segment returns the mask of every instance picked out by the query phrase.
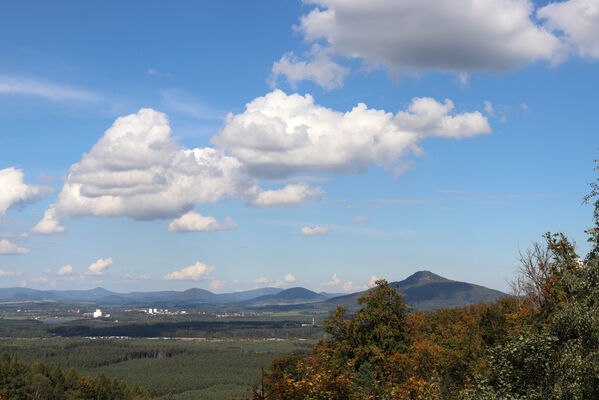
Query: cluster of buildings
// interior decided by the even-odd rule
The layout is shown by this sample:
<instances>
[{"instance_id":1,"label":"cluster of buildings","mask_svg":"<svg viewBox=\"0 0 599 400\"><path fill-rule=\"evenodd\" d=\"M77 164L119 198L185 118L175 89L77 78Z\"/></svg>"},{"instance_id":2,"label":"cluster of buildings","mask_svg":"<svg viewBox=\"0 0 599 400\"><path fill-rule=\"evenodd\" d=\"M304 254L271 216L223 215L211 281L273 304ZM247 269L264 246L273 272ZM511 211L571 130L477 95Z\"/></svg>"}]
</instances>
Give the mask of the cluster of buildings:
<instances>
[{"instance_id":1,"label":"cluster of buildings","mask_svg":"<svg viewBox=\"0 0 599 400\"><path fill-rule=\"evenodd\" d=\"M169 311L168 309L146 308L148 309L142 308L137 308L135 309L125 309L121 311L126 312L134 312L145 313L149 315L183 315L187 314L187 311L183 310L179 311Z\"/></svg>"},{"instance_id":2,"label":"cluster of buildings","mask_svg":"<svg viewBox=\"0 0 599 400\"><path fill-rule=\"evenodd\" d=\"M216 314L216 317L220 318L235 317L244 317L245 315L243 312L239 313L238 312L230 313L225 312L225 313L220 314Z\"/></svg>"},{"instance_id":3,"label":"cluster of buildings","mask_svg":"<svg viewBox=\"0 0 599 400\"><path fill-rule=\"evenodd\" d=\"M100 318L104 317L105 318L109 318L110 316L111 315L107 313L103 314L101 310L102 309L97 309L92 313L93 318Z\"/></svg>"}]
</instances>

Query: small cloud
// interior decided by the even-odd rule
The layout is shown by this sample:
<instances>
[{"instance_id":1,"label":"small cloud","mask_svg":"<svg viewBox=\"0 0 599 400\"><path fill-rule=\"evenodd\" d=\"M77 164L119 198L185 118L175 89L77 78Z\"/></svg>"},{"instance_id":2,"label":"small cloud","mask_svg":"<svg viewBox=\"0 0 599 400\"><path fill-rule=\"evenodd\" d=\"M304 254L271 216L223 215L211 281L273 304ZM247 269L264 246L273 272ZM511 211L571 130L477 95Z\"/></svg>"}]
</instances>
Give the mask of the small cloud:
<instances>
[{"instance_id":1,"label":"small cloud","mask_svg":"<svg viewBox=\"0 0 599 400\"><path fill-rule=\"evenodd\" d=\"M285 283L284 282L280 280L276 280L276 281L270 283L269 286L270 287L278 288L282 287Z\"/></svg>"},{"instance_id":2,"label":"small cloud","mask_svg":"<svg viewBox=\"0 0 599 400\"><path fill-rule=\"evenodd\" d=\"M163 277L164 280L196 280L205 279L209 274L215 270L215 267L206 265L200 262L196 262L196 263L190 266L184 268L179 271L175 271Z\"/></svg>"},{"instance_id":3,"label":"small cloud","mask_svg":"<svg viewBox=\"0 0 599 400\"><path fill-rule=\"evenodd\" d=\"M226 282L224 281L217 280L213 280L210 284L209 287L211 290L216 290L221 289L225 286Z\"/></svg>"},{"instance_id":4,"label":"small cloud","mask_svg":"<svg viewBox=\"0 0 599 400\"><path fill-rule=\"evenodd\" d=\"M313 227L305 226L301 228L301 235L308 236L317 236L324 235L330 232L331 228L330 227L318 226Z\"/></svg>"},{"instance_id":5,"label":"small cloud","mask_svg":"<svg viewBox=\"0 0 599 400\"><path fill-rule=\"evenodd\" d=\"M9 255L9 254L16 255L22 255L30 253L30 249L20 247L5 239L1 239L3 240L0 240L0 254Z\"/></svg>"},{"instance_id":6,"label":"small cloud","mask_svg":"<svg viewBox=\"0 0 599 400\"><path fill-rule=\"evenodd\" d=\"M458 83L462 86L468 86L469 82L469 74L467 73L459 73L457 77L458 81Z\"/></svg>"},{"instance_id":7,"label":"small cloud","mask_svg":"<svg viewBox=\"0 0 599 400\"><path fill-rule=\"evenodd\" d=\"M39 176L39 180L45 183L51 183L54 181L54 177L48 175L42 172L40 172Z\"/></svg>"},{"instance_id":8,"label":"small cloud","mask_svg":"<svg viewBox=\"0 0 599 400\"><path fill-rule=\"evenodd\" d=\"M268 278L265 277L261 277L256 279L255 278L254 283L259 284L263 284L268 282Z\"/></svg>"},{"instance_id":9,"label":"small cloud","mask_svg":"<svg viewBox=\"0 0 599 400\"><path fill-rule=\"evenodd\" d=\"M34 283L47 283L48 281L48 279L44 277L37 277L39 278L35 278L31 279L31 282Z\"/></svg>"},{"instance_id":10,"label":"small cloud","mask_svg":"<svg viewBox=\"0 0 599 400\"><path fill-rule=\"evenodd\" d=\"M296 88L298 82L305 80L311 81L323 88L329 90L342 87L345 77L349 74L350 70L340 65L331 59L329 48L323 48L317 44L314 44L307 55L309 60L303 60L299 58L292 52L287 53L282 56L280 60L275 62L272 67L270 81L271 86L275 87L277 81L280 76L284 76L291 87Z\"/></svg>"},{"instance_id":11,"label":"small cloud","mask_svg":"<svg viewBox=\"0 0 599 400\"><path fill-rule=\"evenodd\" d=\"M140 281L141 280L145 280L150 279L150 277L146 275L140 275L136 276L129 274L124 274L120 282L123 283L135 283Z\"/></svg>"},{"instance_id":12,"label":"small cloud","mask_svg":"<svg viewBox=\"0 0 599 400\"><path fill-rule=\"evenodd\" d=\"M113 264L113 262L112 258L108 258L104 259L99 259L95 262L90 265L85 273L87 275L93 275L97 276L105 274L105 270L108 266Z\"/></svg>"},{"instance_id":13,"label":"small cloud","mask_svg":"<svg viewBox=\"0 0 599 400\"><path fill-rule=\"evenodd\" d=\"M484 110L488 115L493 116L494 116L495 112L492 103L489 101L484 101Z\"/></svg>"},{"instance_id":14,"label":"small cloud","mask_svg":"<svg viewBox=\"0 0 599 400\"><path fill-rule=\"evenodd\" d=\"M407 172L409 170L414 166L415 162L414 160L410 160L410 161L402 163L393 168L394 174L394 178L396 179L400 176Z\"/></svg>"},{"instance_id":15,"label":"small cloud","mask_svg":"<svg viewBox=\"0 0 599 400\"><path fill-rule=\"evenodd\" d=\"M2 189L0 192L0 216L4 215L8 209L15 205L30 203L37 201L53 191L52 187L44 186L29 185L24 182L25 176L22 170L12 167L0 169L0 186ZM0 94L1 92L1 81L0 83Z\"/></svg>"},{"instance_id":16,"label":"small cloud","mask_svg":"<svg viewBox=\"0 0 599 400\"><path fill-rule=\"evenodd\" d=\"M229 217L226 217L224 221L220 224L214 217L208 216L204 216L198 213L191 211L174 220L169 225L169 231L180 232L201 232L220 231L232 229L239 225Z\"/></svg>"},{"instance_id":17,"label":"small cloud","mask_svg":"<svg viewBox=\"0 0 599 400\"><path fill-rule=\"evenodd\" d=\"M45 234L47 235L57 233L62 233L66 231L66 229L61 223L57 216L54 208L50 207L45 213L43 218L31 229L31 232L37 234Z\"/></svg>"},{"instance_id":18,"label":"small cloud","mask_svg":"<svg viewBox=\"0 0 599 400\"><path fill-rule=\"evenodd\" d=\"M0 277L17 277L22 276L22 272L7 271L5 270L0 269Z\"/></svg>"},{"instance_id":19,"label":"small cloud","mask_svg":"<svg viewBox=\"0 0 599 400\"><path fill-rule=\"evenodd\" d=\"M171 74L167 72L163 73L154 68L150 68L147 70L147 74L151 76L160 77L171 77Z\"/></svg>"},{"instance_id":20,"label":"small cloud","mask_svg":"<svg viewBox=\"0 0 599 400\"><path fill-rule=\"evenodd\" d=\"M376 281L377 281L380 279L375 276L371 276L370 280L364 285L364 289L368 289L372 288L376 286Z\"/></svg>"},{"instance_id":21,"label":"small cloud","mask_svg":"<svg viewBox=\"0 0 599 400\"><path fill-rule=\"evenodd\" d=\"M73 268L70 264L68 264L61 267L57 270L56 274L62 276L67 275L71 275L74 273Z\"/></svg>"},{"instance_id":22,"label":"small cloud","mask_svg":"<svg viewBox=\"0 0 599 400\"><path fill-rule=\"evenodd\" d=\"M295 282L297 280L295 276L290 273L288 273L284 278L285 282L290 283Z\"/></svg>"},{"instance_id":23,"label":"small cloud","mask_svg":"<svg viewBox=\"0 0 599 400\"><path fill-rule=\"evenodd\" d=\"M309 198L313 198L320 199L325 193L320 187L312 188L305 183L300 183L298 184L291 184L287 185L281 189L273 190L261 191L252 199L248 203L249 205L259 207L269 208L281 206L298 206L304 203Z\"/></svg>"},{"instance_id":24,"label":"small cloud","mask_svg":"<svg viewBox=\"0 0 599 400\"><path fill-rule=\"evenodd\" d=\"M358 216L354 218L353 222L358 223L363 223L370 222L370 219L366 216Z\"/></svg>"},{"instance_id":25,"label":"small cloud","mask_svg":"<svg viewBox=\"0 0 599 400\"><path fill-rule=\"evenodd\" d=\"M529 106L525 103L521 103L523 104L520 104L521 109L524 111L529 112L530 110Z\"/></svg>"},{"instance_id":26,"label":"small cloud","mask_svg":"<svg viewBox=\"0 0 599 400\"><path fill-rule=\"evenodd\" d=\"M341 282L339 278L338 278L336 274L333 274L332 277L331 281L326 282L322 283L322 285L327 286L336 286L340 284Z\"/></svg>"},{"instance_id":27,"label":"small cloud","mask_svg":"<svg viewBox=\"0 0 599 400\"><path fill-rule=\"evenodd\" d=\"M343 288L344 291L349 292L357 291L359 289L357 286L356 287L352 281L349 281L344 283Z\"/></svg>"}]
</instances>

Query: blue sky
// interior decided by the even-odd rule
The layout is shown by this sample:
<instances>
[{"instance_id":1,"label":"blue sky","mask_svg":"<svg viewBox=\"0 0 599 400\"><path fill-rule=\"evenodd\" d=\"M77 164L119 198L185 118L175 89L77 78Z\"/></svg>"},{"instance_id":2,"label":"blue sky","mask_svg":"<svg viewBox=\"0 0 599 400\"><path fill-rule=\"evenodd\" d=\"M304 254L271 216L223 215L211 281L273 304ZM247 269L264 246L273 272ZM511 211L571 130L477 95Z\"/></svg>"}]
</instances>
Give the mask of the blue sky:
<instances>
[{"instance_id":1,"label":"blue sky","mask_svg":"<svg viewBox=\"0 0 599 400\"><path fill-rule=\"evenodd\" d=\"M587 251L584 231L591 223L592 209L580 203L595 175L593 160L598 158L596 92L599 82L599 1L532 2L525 0L490 0L476 7L468 0L452 6L431 0L373 1L314 0L310 1L213 2L105 2L101 5L77 2L3 4L0 13L0 287L67 288L103 287L119 291L201 288L222 292L265 286L300 286L332 292L361 290L373 277L400 280L423 268L444 276L506 290L518 264L517 254L547 231L562 231L577 242L581 255Z\"/></svg>"}]
</instances>

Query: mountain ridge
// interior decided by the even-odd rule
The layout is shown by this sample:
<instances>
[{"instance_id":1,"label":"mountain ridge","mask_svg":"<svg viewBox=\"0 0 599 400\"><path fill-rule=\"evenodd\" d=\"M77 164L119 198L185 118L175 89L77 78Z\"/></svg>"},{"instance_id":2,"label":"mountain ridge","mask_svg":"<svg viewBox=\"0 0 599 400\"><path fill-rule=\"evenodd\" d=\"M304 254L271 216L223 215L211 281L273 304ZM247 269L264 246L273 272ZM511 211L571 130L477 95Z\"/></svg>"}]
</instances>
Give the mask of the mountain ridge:
<instances>
[{"instance_id":1,"label":"mountain ridge","mask_svg":"<svg viewBox=\"0 0 599 400\"><path fill-rule=\"evenodd\" d=\"M494 301L507 295L497 290L470 283L451 280L426 270L421 270L400 281L389 282L389 285L398 291L405 299L408 306L415 311L429 311L444 308L453 308L468 305ZM370 289L337 298L329 299L327 302L343 306L351 310L356 310L358 298L368 293Z\"/></svg>"},{"instance_id":2,"label":"mountain ridge","mask_svg":"<svg viewBox=\"0 0 599 400\"><path fill-rule=\"evenodd\" d=\"M352 310L357 310L357 299L369 292L367 290L341 295L336 294L318 293L302 287L284 289L268 287L238 292L216 294L206 289L192 288L181 291L165 291L118 293L99 287L88 290L39 290L27 288L8 288L0 289L0 302L37 301L54 301L66 303L86 303L107 306L185 306L204 305L245 307L308 305L322 305L329 309L340 305ZM432 310L440 308L460 307L465 305L492 301L506 295L500 291L469 283L451 280L423 269L414 273L401 281L390 282L390 286L399 291L406 299L406 303L414 310Z\"/></svg>"}]
</instances>

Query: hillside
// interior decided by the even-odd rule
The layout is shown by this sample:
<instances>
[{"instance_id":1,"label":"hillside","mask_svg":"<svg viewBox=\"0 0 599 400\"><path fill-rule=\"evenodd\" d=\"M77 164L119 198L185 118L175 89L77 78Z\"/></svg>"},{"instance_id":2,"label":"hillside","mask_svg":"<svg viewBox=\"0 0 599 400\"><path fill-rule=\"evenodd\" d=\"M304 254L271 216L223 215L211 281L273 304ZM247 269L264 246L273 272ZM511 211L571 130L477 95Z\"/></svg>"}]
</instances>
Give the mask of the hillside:
<instances>
[{"instance_id":1,"label":"hillside","mask_svg":"<svg viewBox=\"0 0 599 400\"><path fill-rule=\"evenodd\" d=\"M301 304L321 302L327 299L326 296L301 287L289 288L291 289L284 290L277 294L260 296L242 303L241 304L245 306L254 306L277 305L284 305Z\"/></svg>"},{"instance_id":2,"label":"hillside","mask_svg":"<svg viewBox=\"0 0 599 400\"><path fill-rule=\"evenodd\" d=\"M116 293L100 288L88 290L72 290L68 291L52 290L46 291L23 288L14 288L0 289L0 302L27 301L38 301L47 300L65 303L85 303L103 306L131 306L182 307L202 305L217 306L259 307L264 306L294 306L306 305L310 307L315 306L321 309L334 309L338 304L352 310L357 309L357 299L368 291L363 291L346 295L336 296L326 293L317 293L302 287L296 287L284 290L277 288L263 288L231 293L216 294L204 289L194 288L183 291L169 291ZM501 292L478 285L450 280L428 271L419 271L404 280L397 282L391 282L390 286L398 290L406 299L407 304L415 310L431 310L492 301L505 294Z\"/></svg>"},{"instance_id":3,"label":"hillside","mask_svg":"<svg viewBox=\"0 0 599 400\"><path fill-rule=\"evenodd\" d=\"M446 308L460 307L466 305L493 301L500 297L505 296L504 292L469 283L450 280L428 271L420 271L399 282L391 282L390 286L394 288L405 297L407 303L413 310L424 311ZM326 302L333 306L340 305L351 310L356 310L358 298L364 295L369 291L363 291L330 299Z\"/></svg>"}]
</instances>

